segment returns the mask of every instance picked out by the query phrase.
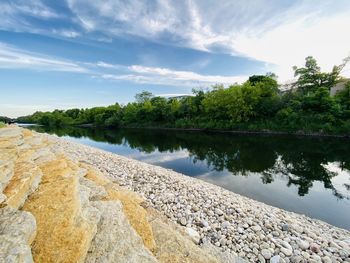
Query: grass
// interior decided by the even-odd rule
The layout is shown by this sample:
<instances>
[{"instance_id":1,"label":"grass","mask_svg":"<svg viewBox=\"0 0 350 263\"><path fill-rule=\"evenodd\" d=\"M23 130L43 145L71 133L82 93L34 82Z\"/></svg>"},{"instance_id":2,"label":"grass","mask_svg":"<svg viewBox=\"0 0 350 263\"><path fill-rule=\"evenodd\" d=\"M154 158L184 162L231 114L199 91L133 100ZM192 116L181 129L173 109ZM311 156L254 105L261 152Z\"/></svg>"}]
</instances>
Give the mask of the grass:
<instances>
[{"instance_id":1,"label":"grass","mask_svg":"<svg viewBox=\"0 0 350 263\"><path fill-rule=\"evenodd\" d=\"M1 122L0 123L0 128L2 128L6 126L5 123Z\"/></svg>"}]
</instances>

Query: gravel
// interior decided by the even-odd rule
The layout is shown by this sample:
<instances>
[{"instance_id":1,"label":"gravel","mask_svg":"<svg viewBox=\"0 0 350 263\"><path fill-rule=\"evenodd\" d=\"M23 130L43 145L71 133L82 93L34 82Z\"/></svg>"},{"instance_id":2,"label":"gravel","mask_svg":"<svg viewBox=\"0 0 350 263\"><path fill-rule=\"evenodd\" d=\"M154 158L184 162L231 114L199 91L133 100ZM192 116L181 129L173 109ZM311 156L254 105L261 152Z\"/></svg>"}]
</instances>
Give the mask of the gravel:
<instances>
[{"instance_id":1,"label":"gravel","mask_svg":"<svg viewBox=\"0 0 350 263\"><path fill-rule=\"evenodd\" d=\"M226 190L220 187L175 172L171 170L144 163L91 147L75 143L50 135L57 140L57 146L61 147L73 158L92 164L112 180L129 189L138 193L147 200L149 204L183 227L191 229L191 233L197 243L204 243L209 242L225 250L233 251L242 258L251 262L350 262L350 232L309 217L280 209L242 196Z\"/></svg>"}]
</instances>

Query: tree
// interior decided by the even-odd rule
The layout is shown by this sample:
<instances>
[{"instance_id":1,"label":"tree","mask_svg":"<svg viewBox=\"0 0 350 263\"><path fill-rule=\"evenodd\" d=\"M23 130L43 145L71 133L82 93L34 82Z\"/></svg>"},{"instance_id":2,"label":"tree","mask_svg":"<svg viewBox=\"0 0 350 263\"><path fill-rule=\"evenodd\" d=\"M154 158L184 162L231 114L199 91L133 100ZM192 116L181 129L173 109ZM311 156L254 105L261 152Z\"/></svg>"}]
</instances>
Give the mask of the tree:
<instances>
[{"instance_id":1,"label":"tree","mask_svg":"<svg viewBox=\"0 0 350 263\"><path fill-rule=\"evenodd\" d=\"M67 116L72 118L75 119L77 118L80 112L80 110L78 109L70 109L65 112L65 113Z\"/></svg>"},{"instance_id":2,"label":"tree","mask_svg":"<svg viewBox=\"0 0 350 263\"><path fill-rule=\"evenodd\" d=\"M307 56L305 64L305 67L299 68L295 66L293 68L295 77L298 77L297 81L294 84L295 87L304 94L315 91L316 89L321 87L325 87L329 90L336 85L336 84L340 79L340 73L341 71L349 60L349 58L344 59L343 63L338 66L334 66L331 72L327 73L321 72L321 70L317 63L316 59L311 56Z\"/></svg>"},{"instance_id":3,"label":"tree","mask_svg":"<svg viewBox=\"0 0 350 263\"><path fill-rule=\"evenodd\" d=\"M155 96L150 92L146 91L142 91L142 92L135 95L135 98L138 103L143 103L147 101L149 101Z\"/></svg>"},{"instance_id":4,"label":"tree","mask_svg":"<svg viewBox=\"0 0 350 263\"><path fill-rule=\"evenodd\" d=\"M278 84L276 80L276 75L273 73L268 73L265 75L256 75L250 76L248 80L253 86L259 83L263 83L267 86L268 86L272 89L276 89L278 88Z\"/></svg>"},{"instance_id":5,"label":"tree","mask_svg":"<svg viewBox=\"0 0 350 263\"><path fill-rule=\"evenodd\" d=\"M254 75L250 77L248 81L255 90L258 96L254 111L257 116L265 117L274 115L278 111L280 104L280 98L278 95L279 90L278 89L278 84L276 80L276 76L272 73L268 73L267 75Z\"/></svg>"},{"instance_id":6,"label":"tree","mask_svg":"<svg viewBox=\"0 0 350 263\"><path fill-rule=\"evenodd\" d=\"M335 96L336 99L339 103L340 104L342 113L341 113L344 119L349 119L350 117L350 81L349 81L345 84L345 88L342 90L337 92L337 93Z\"/></svg>"}]
</instances>

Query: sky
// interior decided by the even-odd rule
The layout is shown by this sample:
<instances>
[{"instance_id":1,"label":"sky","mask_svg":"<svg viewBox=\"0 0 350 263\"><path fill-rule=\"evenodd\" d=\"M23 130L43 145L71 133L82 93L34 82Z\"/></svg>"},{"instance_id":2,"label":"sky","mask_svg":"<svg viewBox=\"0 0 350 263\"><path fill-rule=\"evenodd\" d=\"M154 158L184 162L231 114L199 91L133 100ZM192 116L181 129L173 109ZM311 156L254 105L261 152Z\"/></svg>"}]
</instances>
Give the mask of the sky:
<instances>
[{"instance_id":1,"label":"sky","mask_svg":"<svg viewBox=\"0 0 350 263\"><path fill-rule=\"evenodd\" d=\"M350 55L350 0L151 0L0 0L0 115L15 117L30 114L36 111L49 111L54 109L81 108L113 104L117 102L123 104L133 101L136 93L146 90L156 95L189 94L193 88L208 88L216 84L227 85L244 82L250 75L271 72L277 73L280 84L293 78L292 66L302 66L306 56L313 55L318 61L323 71L329 70L335 65L341 64L343 58ZM350 66L341 73L345 76L350 76Z\"/></svg>"}]
</instances>

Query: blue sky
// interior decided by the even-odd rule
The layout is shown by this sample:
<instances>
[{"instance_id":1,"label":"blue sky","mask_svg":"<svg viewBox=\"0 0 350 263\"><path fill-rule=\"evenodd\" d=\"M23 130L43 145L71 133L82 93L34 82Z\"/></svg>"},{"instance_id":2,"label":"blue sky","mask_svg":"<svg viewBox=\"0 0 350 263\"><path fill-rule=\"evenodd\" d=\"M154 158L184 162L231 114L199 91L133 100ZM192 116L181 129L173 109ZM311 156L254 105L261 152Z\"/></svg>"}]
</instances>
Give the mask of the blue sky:
<instances>
[{"instance_id":1,"label":"blue sky","mask_svg":"<svg viewBox=\"0 0 350 263\"><path fill-rule=\"evenodd\" d=\"M61 0L1 0L0 8L0 114L13 117L32 113L38 110L46 110L87 107L131 102L135 94L146 89L157 95L190 93L192 88L207 87L219 83L226 85L246 80L249 75L266 73L271 71L278 74L280 83L293 78L292 65L302 65L305 57L309 55L315 56L324 70L328 70L335 64L339 64L350 51L350 0L344 0L206 0L128 0ZM347 67L342 74L350 76L350 71Z\"/></svg>"}]
</instances>

